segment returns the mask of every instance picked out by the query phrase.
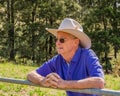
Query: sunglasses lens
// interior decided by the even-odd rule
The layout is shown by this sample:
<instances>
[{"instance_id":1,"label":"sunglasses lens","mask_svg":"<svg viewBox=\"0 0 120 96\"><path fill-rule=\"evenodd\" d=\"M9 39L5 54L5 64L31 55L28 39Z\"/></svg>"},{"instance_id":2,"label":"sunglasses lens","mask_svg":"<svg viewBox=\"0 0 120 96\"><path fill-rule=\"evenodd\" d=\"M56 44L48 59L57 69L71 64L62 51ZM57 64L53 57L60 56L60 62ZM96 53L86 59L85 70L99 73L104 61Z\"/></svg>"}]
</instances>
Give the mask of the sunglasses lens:
<instances>
[{"instance_id":1,"label":"sunglasses lens","mask_svg":"<svg viewBox=\"0 0 120 96\"><path fill-rule=\"evenodd\" d=\"M66 41L62 38L58 39L56 37L55 42L59 41L60 43L64 43Z\"/></svg>"},{"instance_id":2,"label":"sunglasses lens","mask_svg":"<svg viewBox=\"0 0 120 96\"><path fill-rule=\"evenodd\" d=\"M62 38L58 41L60 41L60 43L64 43L65 40Z\"/></svg>"}]
</instances>

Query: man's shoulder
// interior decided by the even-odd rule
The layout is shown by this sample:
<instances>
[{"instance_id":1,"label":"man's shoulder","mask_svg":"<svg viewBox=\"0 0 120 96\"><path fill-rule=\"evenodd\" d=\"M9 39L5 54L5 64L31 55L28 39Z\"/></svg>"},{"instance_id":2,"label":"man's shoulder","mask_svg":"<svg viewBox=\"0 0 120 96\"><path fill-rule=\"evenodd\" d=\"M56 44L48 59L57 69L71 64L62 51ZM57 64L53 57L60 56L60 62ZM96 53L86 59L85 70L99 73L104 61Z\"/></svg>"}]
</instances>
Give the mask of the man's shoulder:
<instances>
[{"instance_id":1,"label":"man's shoulder","mask_svg":"<svg viewBox=\"0 0 120 96\"><path fill-rule=\"evenodd\" d=\"M87 55L96 55L94 51L92 49L88 49L82 48L81 51L82 54Z\"/></svg>"},{"instance_id":2,"label":"man's shoulder","mask_svg":"<svg viewBox=\"0 0 120 96\"><path fill-rule=\"evenodd\" d=\"M58 54L53 57L51 58L54 59L58 59L62 57L60 56L62 55Z\"/></svg>"},{"instance_id":3,"label":"man's shoulder","mask_svg":"<svg viewBox=\"0 0 120 96\"><path fill-rule=\"evenodd\" d=\"M56 55L49 60L49 61L53 61L60 60L62 58L60 54L58 54Z\"/></svg>"},{"instance_id":4,"label":"man's shoulder","mask_svg":"<svg viewBox=\"0 0 120 96\"><path fill-rule=\"evenodd\" d=\"M81 52L86 53L93 52L93 50L91 49L81 48Z\"/></svg>"}]
</instances>

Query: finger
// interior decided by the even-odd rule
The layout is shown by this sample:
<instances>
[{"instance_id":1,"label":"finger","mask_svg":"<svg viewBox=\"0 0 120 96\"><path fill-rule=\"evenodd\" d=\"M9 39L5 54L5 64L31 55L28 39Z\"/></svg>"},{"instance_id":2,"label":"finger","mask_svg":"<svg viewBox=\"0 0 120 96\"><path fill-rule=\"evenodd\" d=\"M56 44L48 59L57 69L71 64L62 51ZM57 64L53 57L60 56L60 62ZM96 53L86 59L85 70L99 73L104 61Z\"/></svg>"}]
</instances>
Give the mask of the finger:
<instances>
[{"instance_id":1,"label":"finger","mask_svg":"<svg viewBox=\"0 0 120 96\"><path fill-rule=\"evenodd\" d=\"M50 78L46 79L46 82L50 84L54 84L52 85L56 84L55 85L57 84L59 80L51 79L53 78Z\"/></svg>"},{"instance_id":2,"label":"finger","mask_svg":"<svg viewBox=\"0 0 120 96\"><path fill-rule=\"evenodd\" d=\"M46 78L50 78L52 75L52 73L51 73L47 75Z\"/></svg>"},{"instance_id":3,"label":"finger","mask_svg":"<svg viewBox=\"0 0 120 96\"><path fill-rule=\"evenodd\" d=\"M57 73L53 73L54 76L59 79L60 77Z\"/></svg>"},{"instance_id":4,"label":"finger","mask_svg":"<svg viewBox=\"0 0 120 96\"><path fill-rule=\"evenodd\" d=\"M57 88L57 86L52 85L49 87L56 88Z\"/></svg>"},{"instance_id":5,"label":"finger","mask_svg":"<svg viewBox=\"0 0 120 96\"><path fill-rule=\"evenodd\" d=\"M50 80L48 82L51 88L52 87L57 88L58 83L56 81Z\"/></svg>"},{"instance_id":6,"label":"finger","mask_svg":"<svg viewBox=\"0 0 120 96\"><path fill-rule=\"evenodd\" d=\"M56 82L60 81L56 79L58 78L47 78L46 81L47 82L53 81Z\"/></svg>"},{"instance_id":7,"label":"finger","mask_svg":"<svg viewBox=\"0 0 120 96\"><path fill-rule=\"evenodd\" d=\"M55 73L51 73L47 75L46 78L51 78L55 77L59 79L61 77L57 74Z\"/></svg>"},{"instance_id":8,"label":"finger","mask_svg":"<svg viewBox=\"0 0 120 96\"><path fill-rule=\"evenodd\" d=\"M50 86L50 83L48 81L46 77L42 82L42 85L48 87Z\"/></svg>"},{"instance_id":9,"label":"finger","mask_svg":"<svg viewBox=\"0 0 120 96\"><path fill-rule=\"evenodd\" d=\"M59 78L56 78L54 75L46 79L47 81L47 82L51 80L57 82L59 81Z\"/></svg>"}]
</instances>

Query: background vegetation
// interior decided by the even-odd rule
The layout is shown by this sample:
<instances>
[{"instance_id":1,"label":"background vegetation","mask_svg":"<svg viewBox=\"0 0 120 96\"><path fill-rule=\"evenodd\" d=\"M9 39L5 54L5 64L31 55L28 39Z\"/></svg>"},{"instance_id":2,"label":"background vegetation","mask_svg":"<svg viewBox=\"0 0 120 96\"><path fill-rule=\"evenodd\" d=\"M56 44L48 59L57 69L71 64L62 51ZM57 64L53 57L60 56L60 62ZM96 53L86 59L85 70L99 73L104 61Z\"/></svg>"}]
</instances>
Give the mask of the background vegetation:
<instances>
[{"instance_id":1,"label":"background vegetation","mask_svg":"<svg viewBox=\"0 0 120 96\"><path fill-rule=\"evenodd\" d=\"M120 88L120 82L119 84L120 76L119 78L120 72L120 7L117 6L117 3L120 3L120 0L0 0L0 63L0 76L5 77L24 79L26 79L27 73L39 66L44 62L56 54L54 42L54 37L45 30L45 28L58 28L59 25L64 18L72 18L78 21L82 24L85 33L89 35L92 41L92 48L96 53L100 59L100 61L106 73L110 73L113 75L105 74L106 84L106 88L110 89L119 90ZM7 83L0 83L0 96L57 96L65 96L65 92L63 91L48 89L46 89L24 85L20 85ZM31 66L25 66L27 65L33 65ZM12 64L10 63L12 60Z\"/></svg>"},{"instance_id":2,"label":"background vegetation","mask_svg":"<svg viewBox=\"0 0 120 96\"><path fill-rule=\"evenodd\" d=\"M96 53L100 59L101 63L103 66L106 73L108 73L113 72L113 68L119 63L118 60L119 53L120 49L120 7L117 7L116 3L119 3L119 0L46 0L0 0L0 54L0 60L1 62L8 61L13 61L20 64L26 64L30 65L37 64L39 65L50 58L54 55L56 54L54 42L54 37L45 30L46 27L51 28L58 28L58 27L60 23L64 18L69 17L74 19L78 21L82 24L84 28L84 32L89 35L92 40L92 48ZM118 67L117 71L118 73L120 69Z\"/></svg>"}]
</instances>

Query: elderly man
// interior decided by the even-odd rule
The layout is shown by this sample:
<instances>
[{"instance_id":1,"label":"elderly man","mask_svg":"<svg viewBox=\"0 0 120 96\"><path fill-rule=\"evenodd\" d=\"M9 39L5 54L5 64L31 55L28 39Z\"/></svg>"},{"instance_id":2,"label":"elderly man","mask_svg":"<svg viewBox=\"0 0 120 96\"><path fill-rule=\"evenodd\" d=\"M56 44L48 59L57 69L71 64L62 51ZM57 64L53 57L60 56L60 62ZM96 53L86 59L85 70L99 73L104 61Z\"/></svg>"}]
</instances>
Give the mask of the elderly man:
<instances>
[{"instance_id":1,"label":"elderly man","mask_svg":"<svg viewBox=\"0 0 120 96\"><path fill-rule=\"evenodd\" d=\"M95 88L104 88L104 74L98 58L92 50L90 49L91 45L91 41L87 35L83 32L83 29L81 25L76 21L70 18L65 18L60 25L58 29L45 29L49 32L56 36L56 47L58 54L51 59L46 62L41 66L35 70L31 72L27 75L28 80L39 85L46 86L44 87L49 87L65 89L74 89ZM67 91L67 96L98 96L93 94L92 95L75 92Z\"/></svg>"}]
</instances>

